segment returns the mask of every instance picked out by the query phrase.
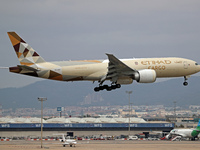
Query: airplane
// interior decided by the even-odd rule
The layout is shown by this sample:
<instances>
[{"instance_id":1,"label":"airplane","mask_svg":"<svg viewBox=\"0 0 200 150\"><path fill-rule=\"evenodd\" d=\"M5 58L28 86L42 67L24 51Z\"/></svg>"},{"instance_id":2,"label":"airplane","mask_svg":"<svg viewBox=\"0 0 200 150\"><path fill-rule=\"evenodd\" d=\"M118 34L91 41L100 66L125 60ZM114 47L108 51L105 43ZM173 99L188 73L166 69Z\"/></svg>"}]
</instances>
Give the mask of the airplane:
<instances>
[{"instance_id":1,"label":"airplane","mask_svg":"<svg viewBox=\"0 0 200 150\"><path fill-rule=\"evenodd\" d=\"M176 137L172 138L172 141L176 139L177 138L181 139L182 138L190 138L193 142L197 136L198 138L198 136L200 132L200 119L197 126L195 129L175 129L171 130L169 134L164 137L165 140L165 138L168 139L173 136L174 136Z\"/></svg>"},{"instance_id":2,"label":"airplane","mask_svg":"<svg viewBox=\"0 0 200 150\"><path fill-rule=\"evenodd\" d=\"M152 83L156 81L156 78L184 77L183 85L187 87L188 83L187 81L189 76L200 71L200 65L196 62L192 60L182 58L174 57L155 58L125 59L119 59L112 54L105 53L109 59L103 60L89 60L67 61L61 61L47 62L15 32L8 32L8 35L16 53L20 63L21 64L13 67L9 67L9 71L15 73L37 77L61 81L83 81L85 80L94 82L98 80L99 86L95 87L93 91L97 92L105 89L109 91L122 87L120 86L126 84L131 84L134 80L140 83ZM111 86L102 84L107 80L111 80Z\"/></svg>"},{"instance_id":3,"label":"airplane","mask_svg":"<svg viewBox=\"0 0 200 150\"><path fill-rule=\"evenodd\" d=\"M67 144L68 145L71 147L74 146L74 148L77 143L77 141L73 139L65 139L65 138L64 134L59 134L62 135L62 140L59 140L63 143L62 144L64 148ZM58 135L58 134L57 133L57 135Z\"/></svg>"}]
</instances>

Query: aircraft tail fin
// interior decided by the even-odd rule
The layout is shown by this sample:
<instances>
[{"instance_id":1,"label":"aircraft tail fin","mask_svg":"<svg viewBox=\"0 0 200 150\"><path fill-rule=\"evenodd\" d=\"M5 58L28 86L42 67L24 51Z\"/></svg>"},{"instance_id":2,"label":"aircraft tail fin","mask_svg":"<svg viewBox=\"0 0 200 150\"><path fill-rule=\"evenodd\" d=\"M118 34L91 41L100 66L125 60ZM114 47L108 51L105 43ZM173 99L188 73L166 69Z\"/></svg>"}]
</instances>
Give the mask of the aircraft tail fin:
<instances>
[{"instance_id":1,"label":"aircraft tail fin","mask_svg":"<svg viewBox=\"0 0 200 150\"><path fill-rule=\"evenodd\" d=\"M8 35L13 46L19 60L21 65L31 66L32 65L36 63L41 63L46 61L40 56L39 55L33 48L28 45L29 44L25 42L19 35L14 32L8 32Z\"/></svg>"},{"instance_id":2,"label":"aircraft tail fin","mask_svg":"<svg viewBox=\"0 0 200 150\"><path fill-rule=\"evenodd\" d=\"M64 143L66 139L65 138L64 134L62 134L62 139Z\"/></svg>"},{"instance_id":3,"label":"aircraft tail fin","mask_svg":"<svg viewBox=\"0 0 200 150\"><path fill-rule=\"evenodd\" d=\"M200 132L200 119L197 126L197 128Z\"/></svg>"}]
</instances>

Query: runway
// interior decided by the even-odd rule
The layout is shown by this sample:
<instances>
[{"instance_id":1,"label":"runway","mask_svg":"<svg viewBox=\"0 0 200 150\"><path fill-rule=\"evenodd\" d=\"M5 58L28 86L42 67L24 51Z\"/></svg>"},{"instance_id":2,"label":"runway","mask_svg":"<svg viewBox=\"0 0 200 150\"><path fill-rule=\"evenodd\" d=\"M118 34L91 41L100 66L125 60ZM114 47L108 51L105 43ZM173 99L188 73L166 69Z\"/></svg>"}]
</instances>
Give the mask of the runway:
<instances>
[{"instance_id":1,"label":"runway","mask_svg":"<svg viewBox=\"0 0 200 150\"><path fill-rule=\"evenodd\" d=\"M123 150L121 149L130 150L147 150L145 149L152 150L180 150L189 150L187 149L194 150L199 150L200 148L200 141L149 141L116 141L118 140L111 141L107 140L109 141L89 141L89 143L86 142L88 141L78 141L79 144L76 145L76 147L71 147L67 146L62 148L62 144L58 141L44 141L43 144L43 149L49 149L58 150L62 149L85 150ZM0 149L5 150L30 150L41 149L41 142L39 141L27 141L17 140L15 141L5 142L1 141L0 144Z\"/></svg>"}]
</instances>

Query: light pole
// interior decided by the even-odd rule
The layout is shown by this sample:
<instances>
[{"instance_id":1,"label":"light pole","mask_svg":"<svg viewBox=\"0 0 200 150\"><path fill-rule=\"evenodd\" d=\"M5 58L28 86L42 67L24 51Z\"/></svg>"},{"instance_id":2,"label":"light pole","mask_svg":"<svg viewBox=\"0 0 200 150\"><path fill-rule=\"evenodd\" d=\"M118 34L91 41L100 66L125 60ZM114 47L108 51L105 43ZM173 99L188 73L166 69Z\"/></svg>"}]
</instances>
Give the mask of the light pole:
<instances>
[{"instance_id":1,"label":"light pole","mask_svg":"<svg viewBox=\"0 0 200 150\"><path fill-rule=\"evenodd\" d=\"M174 126L176 126L176 101L172 102L174 103Z\"/></svg>"},{"instance_id":2,"label":"light pole","mask_svg":"<svg viewBox=\"0 0 200 150\"><path fill-rule=\"evenodd\" d=\"M38 99L41 103L41 148L43 148L43 101L46 101L48 99L44 97L38 97Z\"/></svg>"},{"instance_id":3,"label":"light pole","mask_svg":"<svg viewBox=\"0 0 200 150\"><path fill-rule=\"evenodd\" d=\"M132 107L133 103L130 103L131 109L130 108L131 114L131 116L133 116L132 111L133 113L133 105Z\"/></svg>"},{"instance_id":4,"label":"light pole","mask_svg":"<svg viewBox=\"0 0 200 150\"><path fill-rule=\"evenodd\" d=\"M130 135L130 94L133 92L131 91L126 91L126 92L129 96L129 127L128 129L129 133L129 137Z\"/></svg>"}]
</instances>

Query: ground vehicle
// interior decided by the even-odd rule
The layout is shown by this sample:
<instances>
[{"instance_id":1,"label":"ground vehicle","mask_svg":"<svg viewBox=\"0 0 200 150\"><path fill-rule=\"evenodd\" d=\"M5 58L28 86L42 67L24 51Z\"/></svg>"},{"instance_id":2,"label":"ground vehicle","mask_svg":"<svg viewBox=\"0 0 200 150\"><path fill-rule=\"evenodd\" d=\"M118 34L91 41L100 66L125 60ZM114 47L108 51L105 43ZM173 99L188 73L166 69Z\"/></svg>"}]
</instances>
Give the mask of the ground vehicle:
<instances>
[{"instance_id":1,"label":"ground vehicle","mask_svg":"<svg viewBox=\"0 0 200 150\"><path fill-rule=\"evenodd\" d=\"M129 136L128 140L138 140L138 137L136 136Z\"/></svg>"}]
</instances>

